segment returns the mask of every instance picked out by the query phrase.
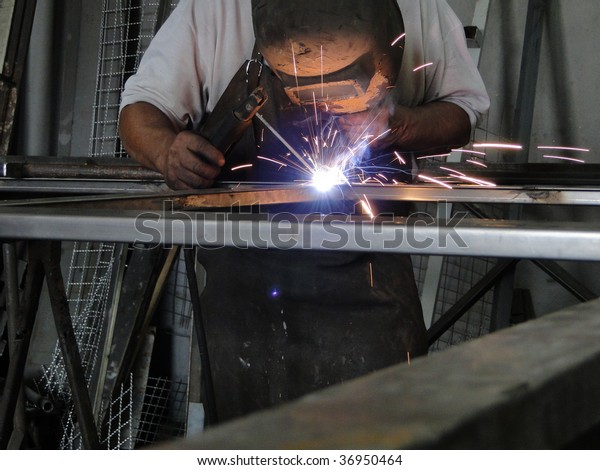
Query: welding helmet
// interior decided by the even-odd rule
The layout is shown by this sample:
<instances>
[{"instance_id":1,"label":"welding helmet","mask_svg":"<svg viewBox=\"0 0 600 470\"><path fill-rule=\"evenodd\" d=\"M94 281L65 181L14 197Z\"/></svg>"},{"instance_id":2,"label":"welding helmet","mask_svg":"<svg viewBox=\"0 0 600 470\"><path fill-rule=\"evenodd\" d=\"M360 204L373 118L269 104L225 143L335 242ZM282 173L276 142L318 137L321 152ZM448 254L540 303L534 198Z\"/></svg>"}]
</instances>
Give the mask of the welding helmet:
<instances>
[{"instance_id":1,"label":"welding helmet","mask_svg":"<svg viewBox=\"0 0 600 470\"><path fill-rule=\"evenodd\" d=\"M404 24L397 0L252 0L252 9L257 49L264 57L268 65L281 81L287 95L292 103L304 105L316 103L319 107L335 114L342 114L366 111L379 104L396 82L402 59L404 40Z\"/></svg>"}]
</instances>

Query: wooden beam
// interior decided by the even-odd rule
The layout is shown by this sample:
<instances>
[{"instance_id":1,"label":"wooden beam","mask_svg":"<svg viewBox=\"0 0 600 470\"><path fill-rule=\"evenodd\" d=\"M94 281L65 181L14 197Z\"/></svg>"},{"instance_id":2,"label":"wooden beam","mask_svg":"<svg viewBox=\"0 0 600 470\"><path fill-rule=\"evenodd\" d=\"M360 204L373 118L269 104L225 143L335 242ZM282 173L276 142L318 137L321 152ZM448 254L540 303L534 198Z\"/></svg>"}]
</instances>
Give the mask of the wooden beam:
<instances>
[{"instance_id":1,"label":"wooden beam","mask_svg":"<svg viewBox=\"0 0 600 470\"><path fill-rule=\"evenodd\" d=\"M159 447L163 449L476 449L563 448L600 422L600 300L594 300L516 326L405 364L397 366L312 394L292 403L217 426L193 438L172 441Z\"/></svg>"}]
</instances>

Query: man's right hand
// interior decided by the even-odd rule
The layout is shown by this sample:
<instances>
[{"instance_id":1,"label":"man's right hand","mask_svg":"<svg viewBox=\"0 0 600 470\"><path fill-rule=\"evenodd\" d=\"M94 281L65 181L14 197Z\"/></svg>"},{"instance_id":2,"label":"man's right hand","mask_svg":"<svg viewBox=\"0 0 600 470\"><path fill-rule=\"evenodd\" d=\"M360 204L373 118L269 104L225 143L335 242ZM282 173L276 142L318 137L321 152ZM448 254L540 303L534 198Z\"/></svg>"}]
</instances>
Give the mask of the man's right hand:
<instances>
[{"instance_id":1,"label":"man's right hand","mask_svg":"<svg viewBox=\"0 0 600 470\"><path fill-rule=\"evenodd\" d=\"M120 114L119 129L123 145L130 156L143 165L156 170L164 175L167 185L172 189L180 190L209 187L213 184L225 162L223 154L206 139L190 131L179 131L159 109L149 103L139 102L124 107Z\"/></svg>"},{"instance_id":2,"label":"man's right hand","mask_svg":"<svg viewBox=\"0 0 600 470\"><path fill-rule=\"evenodd\" d=\"M162 161L158 166L160 171L165 177L167 185L173 189L181 189L204 188L212 186L225 162L224 155L207 140L199 135L190 131L182 131L176 135Z\"/></svg>"}]
</instances>

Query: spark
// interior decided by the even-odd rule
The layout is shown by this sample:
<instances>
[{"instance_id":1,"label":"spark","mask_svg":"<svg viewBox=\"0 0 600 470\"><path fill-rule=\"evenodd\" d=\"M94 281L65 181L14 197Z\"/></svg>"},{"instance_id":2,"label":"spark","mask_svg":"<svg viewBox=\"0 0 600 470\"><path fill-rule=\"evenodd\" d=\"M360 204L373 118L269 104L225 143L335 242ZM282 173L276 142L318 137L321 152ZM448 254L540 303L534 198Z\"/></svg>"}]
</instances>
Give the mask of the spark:
<instances>
[{"instance_id":1,"label":"spark","mask_svg":"<svg viewBox=\"0 0 600 470\"><path fill-rule=\"evenodd\" d=\"M474 160L470 159L465 161L468 163L469 163L480 166L485 168L489 167L487 165L481 162Z\"/></svg>"},{"instance_id":2,"label":"spark","mask_svg":"<svg viewBox=\"0 0 600 470\"><path fill-rule=\"evenodd\" d=\"M291 42L292 60L293 60L294 70L294 74L296 82L296 88L299 88L298 75L297 71L297 67L294 48L293 42Z\"/></svg>"},{"instance_id":3,"label":"spark","mask_svg":"<svg viewBox=\"0 0 600 470\"><path fill-rule=\"evenodd\" d=\"M391 129L387 129L387 130L377 136L367 143L367 145L369 145L383 137L392 131Z\"/></svg>"},{"instance_id":4,"label":"spark","mask_svg":"<svg viewBox=\"0 0 600 470\"><path fill-rule=\"evenodd\" d=\"M418 175L418 177L426 181L432 182L440 185L449 189L453 189L454 188L450 185L439 180L435 178L430 177L425 175Z\"/></svg>"},{"instance_id":5,"label":"spark","mask_svg":"<svg viewBox=\"0 0 600 470\"><path fill-rule=\"evenodd\" d=\"M473 183L474 183L480 186L494 187L498 186L494 183L490 182L466 176L467 175L454 175L456 178Z\"/></svg>"},{"instance_id":6,"label":"spark","mask_svg":"<svg viewBox=\"0 0 600 470\"><path fill-rule=\"evenodd\" d=\"M361 205L363 209L370 217L372 219L375 217L371 207L371 205L367 197L363 195L363 199L360 200Z\"/></svg>"},{"instance_id":7,"label":"spark","mask_svg":"<svg viewBox=\"0 0 600 470\"><path fill-rule=\"evenodd\" d=\"M419 66L414 69L413 68L413 72L416 72L432 65L433 65L433 62L429 62Z\"/></svg>"},{"instance_id":8,"label":"spark","mask_svg":"<svg viewBox=\"0 0 600 470\"><path fill-rule=\"evenodd\" d=\"M442 158L450 156L450 153L443 153L445 154L441 154L429 155L425 156L417 157L417 160L424 159L438 158Z\"/></svg>"},{"instance_id":9,"label":"spark","mask_svg":"<svg viewBox=\"0 0 600 470\"><path fill-rule=\"evenodd\" d=\"M310 166L302 156L288 143L286 139L283 138L264 118L260 113L256 113L256 117L279 139L281 143L283 143L294 156L310 170Z\"/></svg>"},{"instance_id":10,"label":"spark","mask_svg":"<svg viewBox=\"0 0 600 470\"><path fill-rule=\"evenodd\" d=\"M391 44L391 46L394 46L406 36L406 33L403 33L395 39Z\"/></svg>"},{"instance_id":11,"label":"spark","mask_svg":"<svg viewBox=\"0 0 600 470\"><path fill-rule=\"evenodd\" d=\"M374 287L374 283L373 270L372 264L373 263L369 262L369 266L370 282L370 287L372 288Z\"/></svg>"},{"instance_id":12,"label":"spark","mask_svg":"<svg viewBox=\"0 0 600 470\"><path fill-rule=\"evenodd\" d=\"M521 150L523 149L522 145L516 144L494 143L477 143L472 145L475 148L495 148L502 149Z\"/></svg>"},{"instance_id":13,"label":"spark","mask_svg":"<svg viewBox=\"0 0 600 470\"><path fill-rule=\"evenodd\" d=\"M278 160L273 159L261 156L258 156L257 158L277 164L283 167L287 167L288 165L285 163Z\"/></svg>"},{"instance_id":14,"label":"spark","mask_svg":"<svg viewBox=\"0 0 600 470\"><path fill-rule=\"evenodd\" d=\"M407 350L407 365L410 366L411 359L410 354L409 350L408 352Z\"/></svg>"},{"instance_id":15,"label":"spark","mask_svg":"<svg viewBox=\"0 0 600 470\"><path fill-rule=\"evenodd\" d=\"M586 152L590 152L590 149L584 148L569 147L551 146L539 146L536 148L544 150L560 150L567 151Z\"/></svg>"},{"instance_id":16,"label":"spark","mask_svg":"<svg viewBox=\"0 0 600 470\"><path fill-rule=\"evenodd\" d=\"M321 98L324 98L324 73L323 54L323 47L321 44L320 48L320 52L321 52L320 56L321 68Z\"/></svg>"},{"instance_id":17,"label":"spark","mask_svg":"<svg viewBox=\"0 0 600 470\"><path fill-rule=\"evenodd\" d=\"M484 180L473 178L468 176L463 173L453 169L442 166L439 168L450 172L451 174L450 176L466 181L474 183L478 185L483 186L495 187L496 184Z\"/></svg>"},{"instance_id":18,"label":"spark","mask_svg":"<svg viewBox=\"0 0 600 470\"><path fill-rule=\"evenodd\" d=\"M248 168L253 166L253 164L243 164L245 165L241 165L231 168L231 171L236 171L241 169Z\"/></svg>"},{"instance_id":19,"label":"spark","mask_svg":"<svg viewBox=\"0 0 600 470\"><path fill-rule=\"evenodd\" d=\"M406 162L402 156L396 151L394 153L398 160L401 165L405 165L406 163Z\"/></svg>"},{"instance_id":20,"label":"spark","mask_svg":"<svg viewBox=\"0 0 600 470\"><path fill-rule=\"evenodd\" d=\"M561 156L549 155L543 155L543 158L565 160L580 163L586 163L585 160L574 158Z\"/></svg>"}]
</instances>

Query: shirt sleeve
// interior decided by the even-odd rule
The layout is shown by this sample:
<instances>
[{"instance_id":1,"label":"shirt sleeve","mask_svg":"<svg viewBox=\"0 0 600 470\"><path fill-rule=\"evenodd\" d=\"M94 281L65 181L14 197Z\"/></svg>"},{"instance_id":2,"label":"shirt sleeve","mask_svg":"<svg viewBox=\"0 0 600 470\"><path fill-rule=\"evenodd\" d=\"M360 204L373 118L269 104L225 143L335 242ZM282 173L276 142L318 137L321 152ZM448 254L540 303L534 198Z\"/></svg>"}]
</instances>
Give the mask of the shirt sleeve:
<instances>
[{"instance_id":1,"label":"shirt sleeve","mask_svg":"<svg viewBox=\"0 0 600 470\"><path fill-rule=\"evenodd\" d=\"M209 51L214 50L210 44L211 38L208 36L200 38L206 46L202 55L199 54L197 43L196 4L195 0L181 0L178 5L154 37L140 62L137 72L127 80L121 96L120 110L129 104L142 101L152 104L162 111L178 129L183 129L191 122L198 122L206 109L207 91L203 84L207 83L203 70L211 70L211 57Z\"/></svg>"},{"instance_id":2,"label":"shirt sleeve","mask_svg":"<svg viewBox=\"0 0 600 470\"><path fill-rule=\"evenodd\" d=\"M438 0L437 4L438 16L432 20L438 22L438 25L431 25L427 30L431 32L425 45L426 55L426 60L432 64L427 72L425 95L425 102L438 101L444 101L453 103L461 107L468 115L473 128L489 108L490 102L485 86L478 70L468 50L463 26L445 1Z\"/></svg>"}]
</instances>

